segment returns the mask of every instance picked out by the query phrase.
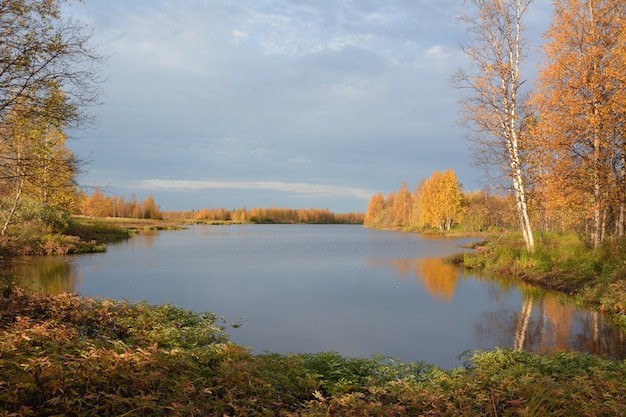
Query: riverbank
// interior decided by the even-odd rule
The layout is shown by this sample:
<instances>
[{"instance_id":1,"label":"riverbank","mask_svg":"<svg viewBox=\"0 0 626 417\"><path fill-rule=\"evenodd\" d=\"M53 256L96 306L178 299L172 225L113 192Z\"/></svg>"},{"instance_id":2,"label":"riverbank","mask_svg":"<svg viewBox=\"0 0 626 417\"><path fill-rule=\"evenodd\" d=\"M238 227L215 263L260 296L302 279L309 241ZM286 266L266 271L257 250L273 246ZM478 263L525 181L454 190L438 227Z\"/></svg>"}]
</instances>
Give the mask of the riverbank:
<instances>
[{"instance_id":1,"label":"riverbank","mask_svg":"<svg viewBox=\"0 0 626 417\"><path fill-rule=\"evenodd\" d=\"M513 233L507 233L495 238L491 238L475 245L468 251L451 256L448 260L463 267L483 274L500 277L514 277L543 288L563 292L575 297L579 303L593 306L602 312L610 313L626 329L626 240L616 240L605 243L602 247L595 249L588 248L577 236L547 235L537 245L536 249L531 254L526 250L521 237Z\"/></svg>"},{"instance_id":2,"label":"riverbank","mask_svg":"<svg viewBox=\"0 0 626 417\"><path fill-rule=\"evenodd\" d=\"M172 230L185 228L181 222L147 219L115 218L94 218L83 216L68 216L56 225L53 230L31 230L27 233L23 233L5 236L0 239L0 258L10 258L15 256L32 255L61 255L105 252L107 244L126 240L139 231L156 230Z\"/></svg>"},{"instance_id":3,"label":"riverbank","mask_svg":"<svg viewBox=\"0 0 626 417\"><path fill-rule=\"evenodd\" d=\"M85 216L74 216L76 223L83 226L99 226L106 225L122 229L126 229L129 233L133 233L141 231L152 230L176 230L184 228L184 222L179 221L156 219L139 219L131 218L109 217L98 217L94 218Z\"/></svg>"},{"instance_id":4,"label":"riverbank","mask_svg":"<svg viewBox=\"0 0 626 417\"><path fill-rule=\"evenodd\" d=\"M592 355L574 352L539 355L508 350L468 353L465 367L449 371L438 369L424 363L399 363L386 358L345 358L333 352L291 355L268 354L252 355L249 350L230 342L220 318L211 313L198 314L168 305L152 306L146 304L90 299L66 293L55 296L28 294L17 288L6 288L0 297L0 368L4 370L0 388L0 413L11 415L136 415L325 416L370 415L402 416L411 415L622 415L626 398L626 361L612 361Z\"/></svg>"}]
</instances>

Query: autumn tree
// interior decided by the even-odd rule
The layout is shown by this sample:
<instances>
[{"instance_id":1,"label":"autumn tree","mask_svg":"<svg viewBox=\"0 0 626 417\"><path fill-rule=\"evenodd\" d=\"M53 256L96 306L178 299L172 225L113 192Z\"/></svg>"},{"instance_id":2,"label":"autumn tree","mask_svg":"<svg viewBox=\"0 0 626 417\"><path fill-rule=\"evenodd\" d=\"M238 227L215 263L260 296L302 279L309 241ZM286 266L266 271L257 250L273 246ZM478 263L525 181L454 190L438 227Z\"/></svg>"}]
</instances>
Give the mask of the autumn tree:
<instances>
[{"instance_id":1,"label":"autumn tree","mask_svg":"<svg viewBox=\"0 0 626 417\"><path fill-rule=\"evenodd\" d=\"M142 205L142 217L146 219L161 219L161 214L159 205L155 201L153 195L148 195L144 201Z\"/></svg>"},{"instance_id":2,"label":"autumn tree","mask_svg":"<svg viewBox=\"0 0 626 417\"><path fill-rule=\"evenodd\" d=\"M514 205L513 198L510 194L503 196L480 190L469 191L464 194L464 201L465 205L461 222L466 229L475 231L479 231L503 229L510 229L516 227L516 217L511 209Z\"/></svg>"},{"instance_id":3,"label":"autumn tree","mask_svg":"<svg viewBox=\"0 0 626 417\"><path fill-rule=\"evenodd\" d=\"M98 74L95 65L102 60L88 48L89 36L83 33L83 27L61 12L66 0L48 1L24 0L0 0L0 188L5 198L3 206L4 222L2 233L6 232L26 188L38 189L42 201L50 203L53 188L57 186L63 187L71 182L77 163L76 157L64 148L64 130L84 125L89 119L84 106L94 103L97 99Z\"/></svg>"},{"instance_id":4,"label":"autumn tree","mask_svg":"<svg viewBox=\"0 0 626 417\"><path fill-rule=\"evenodd\" d=\"M394 192L389 192L384 199L383 203L384 209L380 220L379 227L385 228L389 228L393 227L394 217L393 208L395 205L395 196Z\"/></svg>"},{"instance_id":5,"label":"autumn tree","mask_svg":"<svg viewBox=\"0 0 626 417\"><path fill-rule=\"evenodd\" d=\"M98 187L92 192L91 196L84 195L81 200L80 207L80 214L91 217L106 217L108 212L106 198L100 189Z\"/></svg>"},{"instance_id":6,"label":"autumn tree","mask_svg":"<svg viewBox=\"0 0 626 417\"><path fill-rule=\"evenodd\" d=\"M397 191L394 196L393 205L391 209L393 213L394 225L402 228L411 226L411 214L413 203L411 193L407 184L404 180L399 191Z\"/></svg>"},{"instance_id":7,"label":"autumn tree","mask_svg":"<svg viewBox=\"0 0 626 417\"><path fill-rule=\"evenodd\" d=\"M520 228L527 248L531 252L534 248L533 231L529 214L526 178L526 165L524 149L525 133L524 129L525 107L522 89L525 80L522 75L521 66L526 46L523 34L523 19L532 0L467 0L475 7L475 14L462 16L460 20L466 25L469 41L462 47L470 62L470 71L460 70L454 76L454 85L467 91L462 101L464 116L464 123L468 128L468 136L475 146L477 161L488 165L495 164L502 169L511 181L516 203L516 210Z\"/></svg>"},{"instance_id":8,"label":"autumn tree","mask_svg":"<svg viewBox=\"0 0 626 417\"><path fill-rule=\"evenodd\" d=\"M77 168L76 160L72 152L65 147L65 134L53 121L44 119L39 112L29 112L21 109L6 114L0 127L0 188L3 197L0 201L0 205L4 213L4 220L0 235L5 235L23 198L34 199L48 206L70 208L75 196L75 187L74 178Z\"/></svg>"},{"instance_id":9,"label":"autumn tree","mask_svg":"<svg viewBox=\"0 0 626 417\"><path fill-rule=\"evenodd\" d=\"M98 72L95 66L103 59L93 52L88 45L89 35L84 33L84 27L62 13L62 8L69 0L40 1L36 0L1 0L0 8L0 120L20 106L26 106L27 112L37 111L49 118L68 125L75 125L85 121L84 106L96 102L98 94ZM53 91L63 91L64 101L51 106L47 101Z\"/></svg>"},{"instance_id":10,"label":"autumn tree","mask_svg":"<svg viewBox=\"0 0 626 417\"><path fill-rule=\"evenodd\" d=\"M612 218L618 235L623 236L626 205L626 141L624 123L626 119L626 76L623 71L626 60L625 31L626 5L625 1L595 0L556 0L553 23L547 33L548 42L544 46L545 62L540 71L536 92L533 97L539 119L536 136L538 152L543 156L547 169L543 177L544 199L556 209L581 208L584 215L582 221L590 218L590 241L595 248L605 239L609 222ZM561 203L555 208L555 202Z\"/></svg>"},{"instance_id":11,"label":"autumn tree","mask_svg":"<svg viewBox=\"0 0 626 417\"><path fill-rule=\"evenodd\" d=\"M418 188L416 198L419 205L419 226L424 227L429 226L438 228L442 231L446 230L450 230L454 221L459 219L463 210L463 195L455 174L452 170L447 170L442 173L436 172Z\"/></svg>"},{"instance_id":12,"label":"autumn tree","mask_svg":"<svg viewBox=\"0 0 626 417\"><path fill-rule=\"evenodd\" d=\"M366 210L365 219L364 225L368 227L376 227L380 222L382 218L384 210L384 195L380 192L373 195L371 198Z\"/></svg>"},{"instance_id":13,"label":"autumn tree","mask_svg":"<svg viewBox=\"0 0 626 417\"><path fill-rule=\"evenodd\" d=\"M162 219L162 214L159 206L152 195L148 195L143 202L139 203L134 194L127 203L123 196L106 196L99 187L96 187L90 196L81 192L79 214L92 217L124 217L131 218Z\"/></svg>"}]
</instances>

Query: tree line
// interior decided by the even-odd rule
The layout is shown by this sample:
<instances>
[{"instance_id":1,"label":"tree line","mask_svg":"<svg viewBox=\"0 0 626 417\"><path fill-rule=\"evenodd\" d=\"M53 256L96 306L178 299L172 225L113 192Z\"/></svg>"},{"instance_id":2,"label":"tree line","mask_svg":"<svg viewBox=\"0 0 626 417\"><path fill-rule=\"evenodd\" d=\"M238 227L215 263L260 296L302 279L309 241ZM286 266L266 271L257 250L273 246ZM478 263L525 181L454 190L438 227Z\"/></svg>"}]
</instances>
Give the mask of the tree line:
<instances>
[{"instance_id":1,"label":"tree line","mask_svg":"<svg viewBox=\"0 0 626 417\"><path fill-rule=\"evenodd\" d=\"M206 208L196 211L180 211L176 212L172 211L163 213L163 218L168 220L191 221L225 221L241 223L295 223L318 224L362 224L364 220L364 214L359 212L341 213L334 213L327 209L303 208L297 209L272 207L261 208L253 207L249 209L245 207L232 210L221 208Z\"/></svg>"},{"instance_id":2,"label":"tree line","mask_svg":"<svg viewBox=\"0 0 626 417\"><path fill-rule=\"evenodd\" d=\"M385 196L380 192L371 197L364 218L364 225L371 228L392 229L411 231L449 231L454 228L465 232L509 229L516 226L516 219L513 211L514 199L511 194L502 196L479 190L464 192L453 170L447 170L443 172L435 172L427 179L420 182L412 193L407 183L403 182L399 190L389 193Z\"/></svg>"},{"instance_id":3,"label":"tree line","mask_svg":"<svg viewBox=\"0 0 626 417\"><path fill-rule=\"evenodd\" d=\"M270 207L266 208L253 207L249 209L245 207L231 210L224 208L204 208L200 210L184 211L162 211L152 195L148 195L144 200L139 201L134 194L128 200L124 196L110 195L105 195L97 186L90 195L84 192L78 194L74 207L74 214L92 217L109 217L197 222L209 222L213 221L243 223L302 223L325 224L363 224L365 214L356 212L346 213L334 213L327 209L303 208L298 209Z\"/></svg>"},{"instance_id":4,"label":"tree line","mask_svg":"<svg viewBox=\"0 0 626 417\"><path fill-rule=\"evenodd\" d=\"M74 214L92 217L111 217L141 219L162 219L163 217L159 206L155 201L152 195L148 195L143 201L138 201L134 194L127 200L122 196L106 196L97 186L90 196L83 192L79 193L75 206Z\"/></svg>"},{"instance_id":5,"label":"tree line","mask_svg":"<svg viewBox=\"0 0 626 417\"><path fill-rule=\"evenodd\" d=\"M460 17L467 28L468 37L463 49L469 59L470 67L458 71L454 77L455 85L466 92L461 102L468 134L478 163L497 169L500 177L508 179L507 187L513 196L518 226L530 251L535 247L534 231L576 232L584 236L593 248L610 239L624 237L626 221L626 73L623 69L626 62L626 2L606 0L555 0L552 21L545 35L542 56L534 86L527 83L524 59L530 48L525 37L526 17L533 6L534 0L470 0L474 12Z\"/></svg>"}]
</instances>

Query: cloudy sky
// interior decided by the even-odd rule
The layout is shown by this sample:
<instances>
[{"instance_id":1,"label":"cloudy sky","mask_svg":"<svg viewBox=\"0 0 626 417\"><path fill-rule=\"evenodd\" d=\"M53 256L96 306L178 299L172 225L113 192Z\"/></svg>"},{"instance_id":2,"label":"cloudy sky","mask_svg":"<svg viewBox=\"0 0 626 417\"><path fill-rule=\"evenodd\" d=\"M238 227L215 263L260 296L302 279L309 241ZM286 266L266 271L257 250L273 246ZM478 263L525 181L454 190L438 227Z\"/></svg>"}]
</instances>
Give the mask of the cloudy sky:
<instances>
[{"instance_id":1,"label":"cloudy sky","mask_svg":"<svg viewBox=\"0 0 626 417\"><path fill-rule=\"evenodd\" d=\"M104 187L107 193L142 199L151 193L164 210L189 210L207 207L253 207L328 208L335 212L364 211L372 193L396 191L405 179L411 188L437 170L453 169L466 190L482 188L482 171L473 168L463 130L459 125L458 92L448 82L453 71L466 64L459 47L466 34L456 17L471 10L462 0L91 0L71 7L74 16L93 29L92 45L108 59L104 72L102 104L93 109L98 121L94 128L79 132L69 146L91 162L81 180L82 185ZM549 1L539 0L532 10L530 22L531 37L539 39L550 18Z\"/></svg>"}]
</instances>

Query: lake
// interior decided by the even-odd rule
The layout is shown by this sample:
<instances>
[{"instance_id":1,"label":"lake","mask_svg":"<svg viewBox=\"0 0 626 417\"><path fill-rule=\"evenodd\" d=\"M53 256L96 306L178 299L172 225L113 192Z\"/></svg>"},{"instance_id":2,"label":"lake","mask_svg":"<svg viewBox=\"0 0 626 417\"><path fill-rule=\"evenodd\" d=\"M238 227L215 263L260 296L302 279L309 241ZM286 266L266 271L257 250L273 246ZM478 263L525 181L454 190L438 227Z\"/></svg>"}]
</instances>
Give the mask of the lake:
<instances>
[{"instance_id":1,"label":"lake","mask_svg":"<svg viewBox=\"0 0 626 417\"><path fill-rule=\"evenodd\" d=\"M486 279L463 271L441 261L441 257L460 251L471 239L440 238L408 233L374 230L352 225L251 225L209 226L197 225L181 231L143 232L124 242L109 245L107 253L56 257L17 258L9 270L20 285L49 293L76 291L85 296L144 301L154 304L170 303L194 311L211 311L225 317L227 324L242 325L228 330L232 341L253 348L253 352L316 352L332 350L351 357L369 357L380 354L406 361L425 361L447 370L462 365L459 355L469 350L509 347L541 352L556 349L572 349L604 354L621 359L626 358L626 342L623 333L607 324L599 312L579 309L562 295L537 289L516 281Z\"/></svg>"}]
</instances>

